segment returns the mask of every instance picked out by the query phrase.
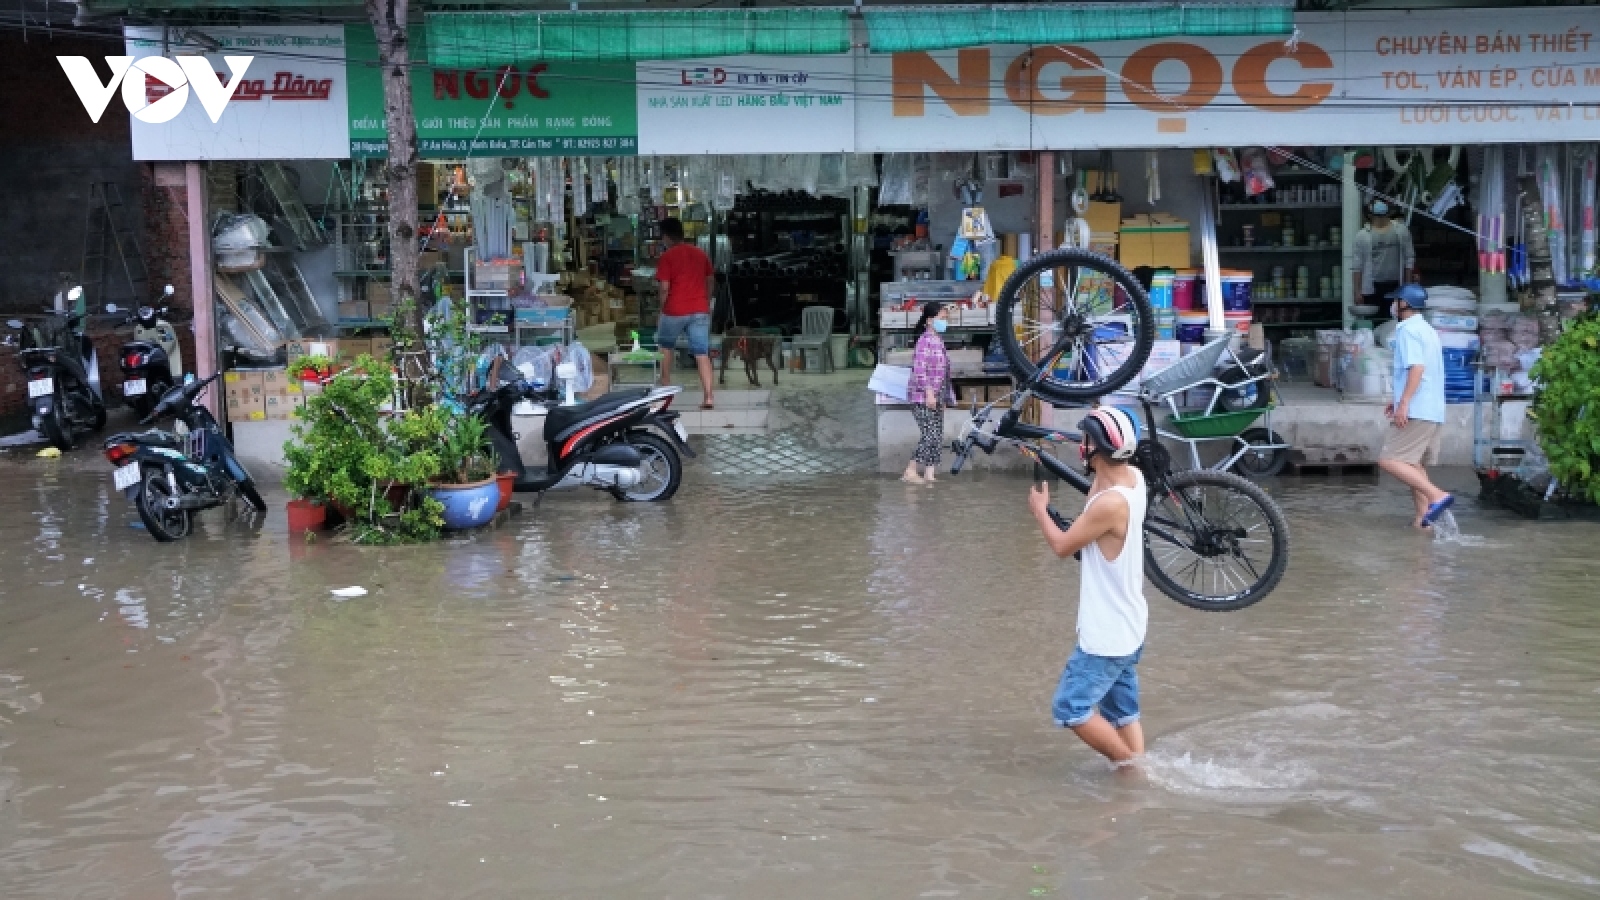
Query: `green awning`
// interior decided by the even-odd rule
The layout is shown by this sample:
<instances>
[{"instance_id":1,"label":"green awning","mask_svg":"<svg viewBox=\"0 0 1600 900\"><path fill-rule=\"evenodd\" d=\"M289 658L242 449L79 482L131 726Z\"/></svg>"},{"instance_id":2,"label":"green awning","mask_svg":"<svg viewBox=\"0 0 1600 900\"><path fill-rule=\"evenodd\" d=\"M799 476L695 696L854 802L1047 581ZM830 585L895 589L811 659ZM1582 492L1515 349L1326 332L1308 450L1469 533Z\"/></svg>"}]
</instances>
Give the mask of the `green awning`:
<instances>
[{"instance_id":1,"label":"green awning","mask_svg":"<svg viewBox=\"0 0 1600 900\"><path fill-rule=\"evenodd\" d=\"M1241 3L1125 3L986 6L863 8L871 51L881 53L934 50L993 44L1046 44L1158 38L1171 36L1284 35L1293 33L1293 5L1290 0Z\"/></svg>"},{"instance_id":2,"label":"green awning","mask_svg":"<svg viewBox=\"0 0 1600 900\"><path fill-rule=\"evenodd\" d=\"M797 55L846 53L850 48L850 24L845 9L750 8L680 11L428 13L429 63L439 67L484 69L535 61L648 60L755 54Z\"/></svg>"}]
</instances>

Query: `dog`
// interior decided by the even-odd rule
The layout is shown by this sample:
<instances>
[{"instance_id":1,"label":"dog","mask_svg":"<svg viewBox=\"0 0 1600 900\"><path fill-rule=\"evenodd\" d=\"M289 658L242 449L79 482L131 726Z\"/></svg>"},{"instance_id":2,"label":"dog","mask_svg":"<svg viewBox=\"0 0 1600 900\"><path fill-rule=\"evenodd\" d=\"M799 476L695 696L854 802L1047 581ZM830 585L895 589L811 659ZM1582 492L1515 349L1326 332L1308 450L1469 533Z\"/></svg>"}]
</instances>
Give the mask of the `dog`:
<instances>
[{"instance_id":1,"label":"dog","mask_svg":"<svg viewBox=\"0 0 1600 900\"><path fill-rule=\"evenodd\" d=\"M749 327L733 327L728 329L721 339L721 365L719 383L725 385L726 373L730 357L736 353L742 358L748 378L753 386L759 388L758 362L765 360L772 372L774 386L778 381L778 367L774 358L777 354L781 339L778 335L758 333Z\"/></svg>"}]
</instances>

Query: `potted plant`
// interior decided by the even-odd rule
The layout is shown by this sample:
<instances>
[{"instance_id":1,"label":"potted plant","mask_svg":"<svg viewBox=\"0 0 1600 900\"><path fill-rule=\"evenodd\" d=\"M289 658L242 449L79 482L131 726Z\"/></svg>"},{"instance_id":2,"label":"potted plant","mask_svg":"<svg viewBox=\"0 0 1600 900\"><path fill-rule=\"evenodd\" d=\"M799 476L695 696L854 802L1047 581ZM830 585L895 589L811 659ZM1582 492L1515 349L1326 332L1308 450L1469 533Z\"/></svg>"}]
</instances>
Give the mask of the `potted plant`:
<instances>
[{"instance_id":1,"label":"potted plant","mask_svg":"<svg viewBox=\"0 0 1600 900\"><path fill-rule=\"evenodd\" d=\"M428 490L429 497L442 504L444 528L458 530L482 526L491 521L499 507L500 490L495 471L495 457L486 438L487 426L482 420L468 414L444 412L439 434L439 474Z\"/></svg>"}]
</instances>

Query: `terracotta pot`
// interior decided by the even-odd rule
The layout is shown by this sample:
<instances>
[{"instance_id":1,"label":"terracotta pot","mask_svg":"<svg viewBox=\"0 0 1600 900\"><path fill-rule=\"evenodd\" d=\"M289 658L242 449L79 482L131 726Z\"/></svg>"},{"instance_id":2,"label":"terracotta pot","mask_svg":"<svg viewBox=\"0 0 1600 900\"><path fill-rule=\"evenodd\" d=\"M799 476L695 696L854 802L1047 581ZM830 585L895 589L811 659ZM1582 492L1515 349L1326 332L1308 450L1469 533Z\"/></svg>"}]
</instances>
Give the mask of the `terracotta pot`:
<instances>
[{"instance_id":1,"label":"terracotta pot","mask_svg":"<svg viewBox=\"0 0 1600 900\"><path fill-rule=\"evenodd\" d=\"M516 472L498 473L497 478L500 494L496 512L502 511L508 508L513 498L513 491L516 478Z\"/></svg>"},{"instance_id":2,"label":"terracotta pot","mask_svg":"<svg viewBox=\"0 0 1600 900\"><path fill-rule=\"evenodd\" d=\"M288 528L291 534L295 534L320 530L325 526L327 510L326 505L306 500L290 500L287 505Z\"/></svg>"}]
</instances>

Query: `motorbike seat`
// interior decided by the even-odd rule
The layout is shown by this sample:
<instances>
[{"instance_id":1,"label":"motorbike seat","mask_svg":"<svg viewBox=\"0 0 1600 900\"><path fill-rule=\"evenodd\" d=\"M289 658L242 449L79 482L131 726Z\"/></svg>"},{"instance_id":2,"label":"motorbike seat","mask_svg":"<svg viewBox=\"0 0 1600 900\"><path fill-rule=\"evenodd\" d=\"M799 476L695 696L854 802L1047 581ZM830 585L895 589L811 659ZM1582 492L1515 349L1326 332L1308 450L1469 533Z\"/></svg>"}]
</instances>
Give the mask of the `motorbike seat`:
<instances>
[{"instance_id":1,"label":"motorbike seat","mask_svg":"<svg viewBox=\"0 0 1600 900\"><path fill-rule=\"evenodd\" d=\"M157 428L152 428L147 430L138 432L125 432L114 434L105 441L106 444L121 443L137 443L146 445L165 446L179 448L182 442L181 437L174 432Z\"/></svg>"},{"instance_id":2,"label":"motorbike seat","mask_svg":"<svg viewBox=\"0 0 1600 900\"><path fill-rule=\"evenodd\" d=\"M544 434L547 441L559 439L576 425L596 416L637 400L648 394L650 388L639 388L613 391L593 401L569 406L558 406L549 410L544 427Z\"/></svg>"}]
</instances>

